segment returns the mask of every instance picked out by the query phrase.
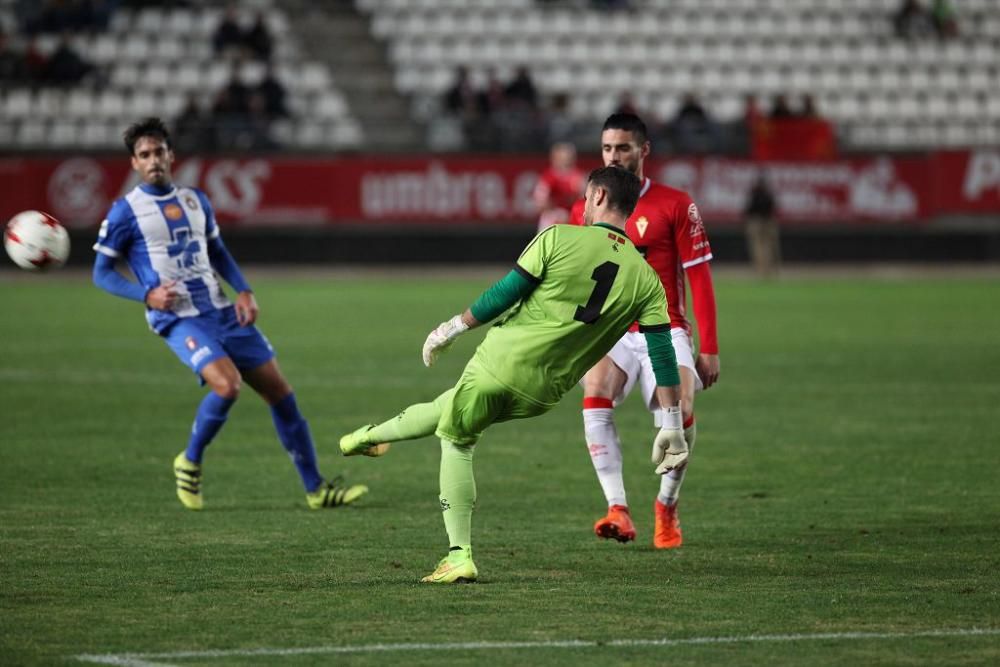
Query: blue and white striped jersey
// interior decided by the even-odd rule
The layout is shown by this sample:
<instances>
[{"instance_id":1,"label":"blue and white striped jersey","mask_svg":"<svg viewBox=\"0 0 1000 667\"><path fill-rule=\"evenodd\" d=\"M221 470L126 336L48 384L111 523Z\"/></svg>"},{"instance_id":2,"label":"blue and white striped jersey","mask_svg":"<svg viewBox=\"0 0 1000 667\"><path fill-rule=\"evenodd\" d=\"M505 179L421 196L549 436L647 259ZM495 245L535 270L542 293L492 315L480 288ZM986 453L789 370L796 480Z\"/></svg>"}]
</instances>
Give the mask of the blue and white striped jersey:
<instances>
[{"instance_id":1,"label":"blue and white striped jersey","mask_svg":"<svg viewBox=\"0 0 1000 667\"><path fill-rule=\"evenodd\" d=\"M197 316L232 305L222 290L209 258L208 241L219 236L219 231L210 202L203 192L194 188L171 186L160 188L146 184L141 184L113 203L102 225L94 250L110 257L124 259L139 282L147 290L174 280L178 296L170 312L147 308L146 317L151 328L159 334L179 318Z\"/></svg>"}]
</instances>

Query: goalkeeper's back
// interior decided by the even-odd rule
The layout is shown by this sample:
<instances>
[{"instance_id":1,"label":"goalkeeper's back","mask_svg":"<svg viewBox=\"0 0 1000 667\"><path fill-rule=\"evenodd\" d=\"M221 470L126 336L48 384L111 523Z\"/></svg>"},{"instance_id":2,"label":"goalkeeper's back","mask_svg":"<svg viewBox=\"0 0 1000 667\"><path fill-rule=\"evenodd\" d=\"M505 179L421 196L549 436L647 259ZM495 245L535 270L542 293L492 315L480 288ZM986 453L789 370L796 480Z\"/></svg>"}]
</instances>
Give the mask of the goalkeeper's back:
<instances>
[{"instance_id":1,"label":"goalkeeper's back","mask_svg":"<svg viewBox=\"0 0 1000 667\"><path fill-rule=\"evenodd\" d=\"M539 234L520 256L517 263L521 273L537 282L537 287L493 327L477 351L476 357L496 378L516 392L540 403L554 404L604 355L636 320L644 329L669 327L664 290L656 274L621 229L599 222L589 226L556 225Z\"/></svg>"}]
</instances>

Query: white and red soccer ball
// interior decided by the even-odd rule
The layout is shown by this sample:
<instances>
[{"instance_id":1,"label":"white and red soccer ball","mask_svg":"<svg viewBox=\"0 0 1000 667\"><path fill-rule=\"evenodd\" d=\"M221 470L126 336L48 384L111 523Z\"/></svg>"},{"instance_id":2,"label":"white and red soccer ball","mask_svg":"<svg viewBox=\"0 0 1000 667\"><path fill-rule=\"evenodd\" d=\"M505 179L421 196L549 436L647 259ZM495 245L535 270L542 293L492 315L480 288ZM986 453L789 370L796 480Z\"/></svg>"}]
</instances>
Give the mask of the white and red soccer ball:
<instances>
[{"instance_id":1,"label":"white and red soccer ball","mask_svg":"<svg viewBox=\"0 0 1000 667\"><path fill-rule=\"evenodd\" d=\"M8 222L4 235L4 247L9 256L19 267L29 270L42 270L58 268L66 262L70 249L70 240L66 230L55 218L43 212L30 210L17 214Z\"/></svg>"}]
</instances>

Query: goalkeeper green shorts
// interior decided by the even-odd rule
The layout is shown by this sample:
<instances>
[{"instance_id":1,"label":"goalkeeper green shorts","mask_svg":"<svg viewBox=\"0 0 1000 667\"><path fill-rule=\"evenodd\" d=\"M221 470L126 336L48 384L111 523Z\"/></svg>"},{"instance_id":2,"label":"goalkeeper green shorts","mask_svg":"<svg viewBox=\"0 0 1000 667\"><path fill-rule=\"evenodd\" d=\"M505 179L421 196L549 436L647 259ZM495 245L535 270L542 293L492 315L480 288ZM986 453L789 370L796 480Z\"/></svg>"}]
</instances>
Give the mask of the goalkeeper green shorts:
<instances>
[{"instance_id":1,"label":"goalkeeper green shorts","mask_svg":"<svg viewBox=\"0 0 1000 667\"><path fill-rule=\"evenodd\" d=\"M514 391L497 380L473 358L467 365L456 386L444 394L443 409L435 432L438 437L458 445L471 445L477 442L485 429L493 423L538 416L548 411L552 406L534 401Z\"/></svg>"}]
</instances>

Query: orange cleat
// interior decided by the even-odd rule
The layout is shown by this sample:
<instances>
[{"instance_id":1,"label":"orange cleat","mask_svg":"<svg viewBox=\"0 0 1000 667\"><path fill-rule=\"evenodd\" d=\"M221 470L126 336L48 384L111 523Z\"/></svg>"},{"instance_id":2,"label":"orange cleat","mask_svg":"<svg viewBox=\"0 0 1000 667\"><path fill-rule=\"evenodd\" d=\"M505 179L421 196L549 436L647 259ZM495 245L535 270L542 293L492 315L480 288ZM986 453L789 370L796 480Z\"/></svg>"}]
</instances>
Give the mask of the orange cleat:
<instances>
[{"instance_id":1,"label":"orange cleat","mask_svg":"<svg viewBox=\"0 0 1000 667\"><path fill-rule=\"evenodd\" d=\"M596 536L606 539L614 539L620 542L625 543L634 540L636 536L635 528L629 513L628 507L623 505L613 505L609 507L608 514L595 523L594 529Z\"/></svg>"},{"instance_id":2,"label":"orange cleat","mask_svg":"<svg viewBox=\"0 0 1000 667\"><path fill-rule=\"evenodd\" d=\"M654 540L654 547L660 549L667 549L680 547L682 543L682 534L678 517L676 504L668 507L657 499L654 504L655 523Z\"/></svg>"}]
</instances>

